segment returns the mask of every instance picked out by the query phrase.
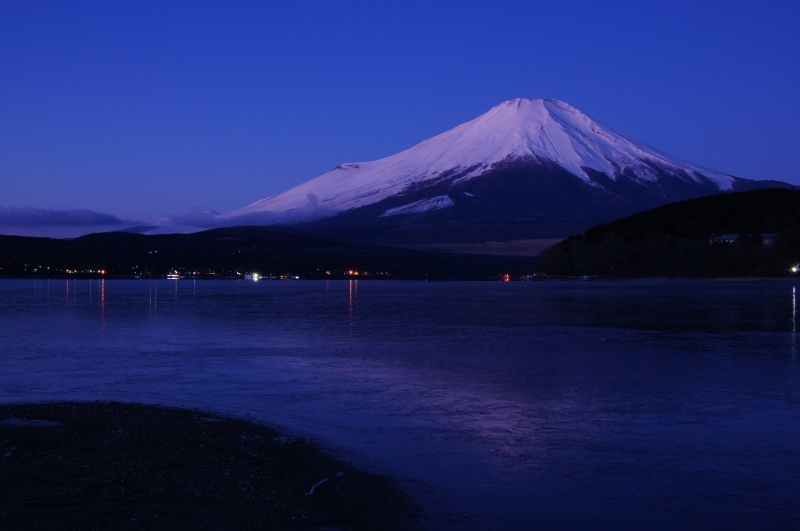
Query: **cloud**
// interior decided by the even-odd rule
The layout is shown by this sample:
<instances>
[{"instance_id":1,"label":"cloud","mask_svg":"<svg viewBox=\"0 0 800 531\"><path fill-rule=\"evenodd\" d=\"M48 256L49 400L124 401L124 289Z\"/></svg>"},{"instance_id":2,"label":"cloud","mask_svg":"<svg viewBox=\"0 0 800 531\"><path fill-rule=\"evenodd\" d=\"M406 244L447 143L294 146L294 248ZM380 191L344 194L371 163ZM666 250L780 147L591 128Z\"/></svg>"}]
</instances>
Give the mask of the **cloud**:
<instances>
[{"instance_id":1,"label":"cloud","mask_svg":"<svg viewBox=\"0 0 800 531\"><path fill-rule=\"evenodd\" d=\"M168 216L157 220L149 224L150 229L143 232L145 234L188 233L217 228L222 226L217 219L220 213L210 210L206 210L201 212L195 212L187 214Z\"/></svg>"},{"instance_id":2,"label":"cloud","mask_svg":"<svg viewBox=\"0 0 800 531\"><path fill-rule=\"evenodd\" d=\"M339 212L328 207L320 206L318 198L312 193L307 194L307 201L303 206L294 208L281 212L261 212L249 213L238 216L227 218L225 222L227 226L236 225L259 225L292 224L310 221L332 216Z\"/></svg>"},{"instance_id":3,"label":"cloud","mask_svg":"<svg viewBox=\"0 0 800 531\"><path fill-rule=\"evenodd\" d=\"M72 210L52 210L29 207L19 208L11 208L0 207L0 226L29 227L56 226L115 226L136 224L137 222L123 220L115 216L84 209Z\"/></svg>"},{"instance_id":4,"label":"cloud","mask_svg":"<svg viewBox=\"0 0 800 531\"><path fill-rule=\"evenodd\" d=\"M182 215L169 216L156 221L151 224L155 229L146 233L151 234L179 232L191 232L223 227L253 225L260 226L277 225L282 224L287 225L319 219L337 214L336 210L320 205L318 198L310 192L307 197L307 201L303 206L294 208L281 212L255 212L238 215L228 214L222 214L209 210Z\"/></svg>"}]
</instances>

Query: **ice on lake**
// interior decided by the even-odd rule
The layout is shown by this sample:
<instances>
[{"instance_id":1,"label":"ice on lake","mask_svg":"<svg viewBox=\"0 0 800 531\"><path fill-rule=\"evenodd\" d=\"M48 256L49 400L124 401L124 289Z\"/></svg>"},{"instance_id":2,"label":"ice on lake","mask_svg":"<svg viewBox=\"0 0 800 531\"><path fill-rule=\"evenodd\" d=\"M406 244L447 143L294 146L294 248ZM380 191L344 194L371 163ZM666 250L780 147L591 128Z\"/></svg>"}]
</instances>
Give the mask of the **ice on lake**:
<instances>
[{"instance_id":1,"label":"ice on lake","mask_svg":"<svg viewBox=\"0 0 800 531\"><path fill-rule=\"evenodd\" d=\"M4 402L54 400L122 400L183 406L247 417L281 427L290 435L310 437L357 464L395 477L431 513L430 527L440 529L555 529L800 528L797 506L800 489L800 378L796 340L796 296L792 281L723 282L689 281L486 283L440 283L372 281L116 281L0 279L0 400Z\"/></svg>"}]
</instances>

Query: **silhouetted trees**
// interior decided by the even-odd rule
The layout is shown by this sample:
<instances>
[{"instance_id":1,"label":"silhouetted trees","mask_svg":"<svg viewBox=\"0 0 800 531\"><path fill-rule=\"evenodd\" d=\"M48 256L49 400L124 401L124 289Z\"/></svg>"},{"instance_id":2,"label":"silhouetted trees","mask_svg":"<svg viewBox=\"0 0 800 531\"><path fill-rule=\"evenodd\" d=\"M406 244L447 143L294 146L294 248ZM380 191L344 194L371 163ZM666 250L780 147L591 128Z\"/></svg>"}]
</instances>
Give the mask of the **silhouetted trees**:
<instances>
[{"instance_id":1,"label":"silhouetted trees","mask_svg":"<svg viewBox=\"0 0 800 531\"><path fill-rule=\"evenodd\" d=\"M544 252L539 258L538 269L550 273L569 275L602 275L612 277L637 277L648 276L671 277L770 276L787 276L791 267L800 261L800 191L775 188L737 193L723 194L673 203L591 228L584 233L569 238ZM709 236L723 233L740 234L734 243L709 243ZM763 244L763 234L778 233L777 239L767 244Z\"/></svg>"}]
</instances>

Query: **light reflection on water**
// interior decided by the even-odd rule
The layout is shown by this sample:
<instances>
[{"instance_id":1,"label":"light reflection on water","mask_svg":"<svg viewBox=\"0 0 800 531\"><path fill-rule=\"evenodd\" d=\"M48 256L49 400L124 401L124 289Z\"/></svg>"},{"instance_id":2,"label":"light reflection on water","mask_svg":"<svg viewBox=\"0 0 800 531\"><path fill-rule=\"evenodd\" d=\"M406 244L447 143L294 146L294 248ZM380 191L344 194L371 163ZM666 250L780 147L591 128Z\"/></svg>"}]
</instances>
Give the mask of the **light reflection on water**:
<instances>
[{"instance_id":1,"label":"light reflection on water","mask_svg":"<svg viewBox=\"0 0 800 531\"><path fill-rule=\"evenodd\" d=\"M792 286L792 331L791 356L793 361L796 361L797 357L796 346L796 287Z\"/></svg>"},{"instance_id":2,"label":"light reflection on water","mask_svg":"<svg viewBox=\"0 0 800 531\"><path fill-rule=\"evenodd\" d=\"M288 282L194 281L68 281L0 280L1 400L120 399L206 407L254 417L348 450L355 461L396 475L432 511L435 527L528 529L533 521L543 528L738 528L799 526L795 507L800 488L800 441L795 287L788 282L430 283L363 281Z\"/></svg>"}]
</instances>

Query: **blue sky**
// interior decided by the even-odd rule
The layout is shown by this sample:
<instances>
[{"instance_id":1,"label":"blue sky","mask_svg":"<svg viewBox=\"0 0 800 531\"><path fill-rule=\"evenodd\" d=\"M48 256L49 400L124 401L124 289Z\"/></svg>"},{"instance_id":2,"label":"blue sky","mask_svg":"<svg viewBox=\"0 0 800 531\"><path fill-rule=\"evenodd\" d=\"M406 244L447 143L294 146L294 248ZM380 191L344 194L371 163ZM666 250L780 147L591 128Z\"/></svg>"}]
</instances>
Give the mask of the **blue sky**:
<instances>
[{"instance_id":1,"label":"blue sky","mask_svg":"<svg viewBox=\"0 0 800 531\"><path fill-rule=\"evenodd\" d=\"M481 114L503 100L518 97L562 98L605 124L668 153L742 177L800 182L797 153L800 142L800 2L781 2L395 2L48 2L3 0L0 7L0 205L5 209L93 210L128 219L146 221L203 208L225 211L240 207L314 177L342 163L385 157Z\"/></svg>"}]
</instances>

